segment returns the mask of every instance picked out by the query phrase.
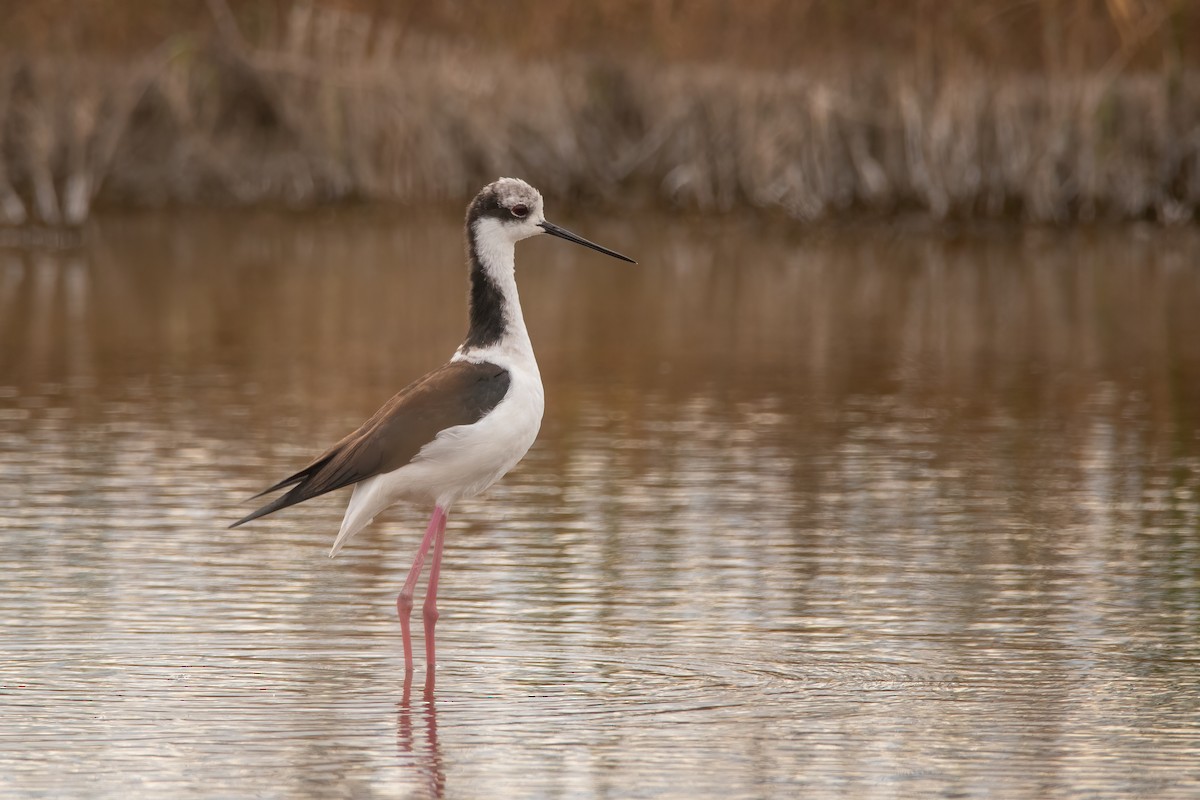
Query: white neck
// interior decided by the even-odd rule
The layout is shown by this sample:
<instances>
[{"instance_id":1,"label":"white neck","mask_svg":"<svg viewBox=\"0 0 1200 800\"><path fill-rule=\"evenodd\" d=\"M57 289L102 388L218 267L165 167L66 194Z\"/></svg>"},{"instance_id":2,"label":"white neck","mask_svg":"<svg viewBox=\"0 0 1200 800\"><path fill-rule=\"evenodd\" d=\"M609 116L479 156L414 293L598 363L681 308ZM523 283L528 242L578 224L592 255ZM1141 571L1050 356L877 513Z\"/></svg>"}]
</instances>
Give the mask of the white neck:
<instances>
[{"instance_id":1,"label":"white neck","mask_svg":"<svg viewBox=\"0 0 1200 800\"><path fill-rule=\"evenodd\" d=\"M532 361L533 353L524 319L515 278L515 242L498 221L486 218L475 221L469 236L472 286L471 297L471 328L459 353L465 356L496 348L527 356Z\"/></svg>"}]
</instances>

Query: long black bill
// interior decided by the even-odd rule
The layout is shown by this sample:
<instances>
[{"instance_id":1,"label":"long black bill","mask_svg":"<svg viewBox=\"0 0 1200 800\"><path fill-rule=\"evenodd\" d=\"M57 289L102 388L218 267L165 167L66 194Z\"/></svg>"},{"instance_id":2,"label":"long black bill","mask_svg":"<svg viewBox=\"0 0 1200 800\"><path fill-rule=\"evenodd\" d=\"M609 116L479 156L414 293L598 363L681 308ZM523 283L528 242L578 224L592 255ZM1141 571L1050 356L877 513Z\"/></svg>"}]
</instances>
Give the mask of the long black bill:
<instances>
[{"instance_id":1,"label":"long black bill","mask_svg":"<svg viewBox=\"0 0 1200 800\"><path fill-rule=\"evenodd\" d=\"M552 235L589 248L627 262L637 264L635 260L602 246L598 245L547 221L542 221L539 225L543 230Z\"/></svg>"}]
</instances>

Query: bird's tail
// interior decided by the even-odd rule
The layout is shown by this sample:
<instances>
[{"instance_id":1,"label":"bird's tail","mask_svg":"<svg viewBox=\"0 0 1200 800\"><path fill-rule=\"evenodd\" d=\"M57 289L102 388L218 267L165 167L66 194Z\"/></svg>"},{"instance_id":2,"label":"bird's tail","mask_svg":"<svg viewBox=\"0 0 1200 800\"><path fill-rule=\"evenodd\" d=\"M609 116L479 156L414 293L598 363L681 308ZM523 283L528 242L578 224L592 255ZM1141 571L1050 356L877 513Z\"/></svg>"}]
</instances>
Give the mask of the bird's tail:
<instances>
[{"instance_id":1,"label":"bird's tail","mask_svg":"<svg viewBox=\"0 0 1200 800\"><path fill-rule=\"evenodd\" d=\"M387 498L383 497L380 482L377 475L355 485L338 534L329 553L330 558L335 557L346 543L356 534L371 523L376 515L389 504Z\"/></svg>"}]
</instances>

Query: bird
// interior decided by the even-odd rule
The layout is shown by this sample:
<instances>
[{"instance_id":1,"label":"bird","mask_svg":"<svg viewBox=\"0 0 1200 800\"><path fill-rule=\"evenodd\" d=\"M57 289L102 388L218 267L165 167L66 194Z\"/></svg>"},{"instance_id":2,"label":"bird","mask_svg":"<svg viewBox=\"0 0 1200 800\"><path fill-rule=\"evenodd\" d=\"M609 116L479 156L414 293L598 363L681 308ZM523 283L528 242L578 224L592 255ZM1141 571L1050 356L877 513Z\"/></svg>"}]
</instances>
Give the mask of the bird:
<instances>
[{"instance_id":1,"label":"bird","mask_svg":"<svg viewBox=\"0 0 1200 800\"><path fill-rule=\"evenodd\" d=\"M544 388L520 304L515 275L515 244L522 240L545 233L630 263L638 262L546 221L542 194L523 179L501 178L485 186L467 206L465 228L469 281L467 334L448 362L405 386L364 423L311 461L308 465L251 498L255 499L286 489L284 493L232 524L232 528L346 486L354 488L330 553L331 559L384 509L402 500L433 504L433 511L396 604L402 633L406 675L412 677L413 661L410 622L416 586L432 546L432 561L423 608L428 686L436 663L435 626L438 618L437 597L447 517L455 502L481 494L514 467L527 454L539 431L544 409Z\"/></svg>"}]
</instances>

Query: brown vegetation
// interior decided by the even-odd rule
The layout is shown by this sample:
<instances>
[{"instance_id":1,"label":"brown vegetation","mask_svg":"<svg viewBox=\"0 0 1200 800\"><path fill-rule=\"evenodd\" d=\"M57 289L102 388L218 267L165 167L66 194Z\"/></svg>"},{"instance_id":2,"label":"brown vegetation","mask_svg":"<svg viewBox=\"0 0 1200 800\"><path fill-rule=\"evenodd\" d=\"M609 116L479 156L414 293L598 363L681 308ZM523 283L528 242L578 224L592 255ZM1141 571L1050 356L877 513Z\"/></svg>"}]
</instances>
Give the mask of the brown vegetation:
<instances>
[{"instance_id":1,"label":"brown vegetation","mask_svg":"<svg viewBox=\"0 0 1200 800\"><path fill-rule=\"evenodd\" d=\"M937 217L1014 216L1040 221L1104 218L1194 219L1200 199L1200 13L1180 0L1038 0L1027 3L832 2L824 3L621 0L603 4L465 3L240 3L196 2L174 5L175 13L101 13L108 4L40 3L12 10L0 64L0 223L83 221L95 199L124 203L210 202L307 204L345 198L415 201L462 199L498 174L520 174L552 194L610 198L633 191L699 209L765 208L808 219L848 212L926 211Z\"/></svg>"}]
</instances>

